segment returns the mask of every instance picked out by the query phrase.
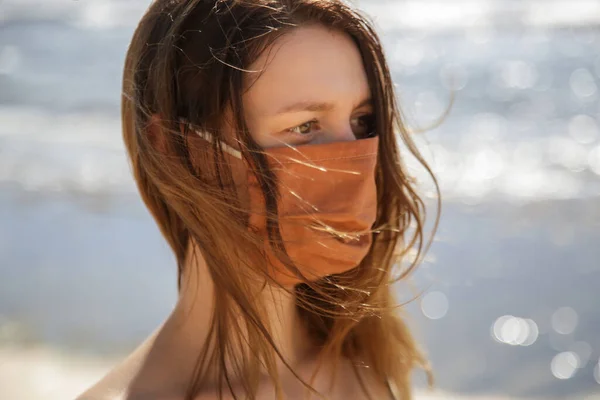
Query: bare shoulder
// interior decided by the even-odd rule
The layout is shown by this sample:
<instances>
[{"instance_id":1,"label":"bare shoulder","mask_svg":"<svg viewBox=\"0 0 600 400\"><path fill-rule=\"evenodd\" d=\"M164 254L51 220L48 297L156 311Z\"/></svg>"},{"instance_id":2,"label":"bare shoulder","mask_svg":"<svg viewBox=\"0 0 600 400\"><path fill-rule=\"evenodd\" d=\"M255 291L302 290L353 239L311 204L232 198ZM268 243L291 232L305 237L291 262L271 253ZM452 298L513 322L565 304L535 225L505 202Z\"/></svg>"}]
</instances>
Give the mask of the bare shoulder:
<instances>
[{"instance_id":1,"label":"bare shoulder","mask_svg":"<svg viewBox=\"0 0 600 400\"><path fill-rule=\"evenodd\" d=\"M123 383L114 369L107 374L107 375L103 377L96 383L78 396L75 400L125 400L127 395L127 389L128 385Z\"/></svg>"},{"instance_id":2,"label":"bare shoulder","mask_svg":"<svg viewBox=\"0 0 600 400\"><path fill-rule=\"evenodd\" d=\"M122 361L111 369L111 370L91 387L77 397L76 400L136 400L139 396L133 393L131 389L142 368L145 359L152 346L154 335L152 335Z\"/></svg>"},{"instance_id":3,"label":"bare shoulder","mask_svg":"<svg viewBox=\"0 0 600 400\"><path fill-rule=\"evenodd\" d=\"M78 396L75 400L131 400L128 394L130 391L129 389L136 373L131 362L127 362L131 356L116 366L92 386Z\"/></svg>"},{"instance_id":4,"label":"bare shoulder","mask_svg":"<svg viewBox=\"0 0 600 400\"><path fill-rule=\"evenodd\" d=\"M170 385L166 382L160 382L156 379L140 379L145 360L152 345L150 338L95 384L79 396L76 400L141 400L154 399L169 400L182 398L172 395L177 392L165 390ZM333 399L374 400L387 400L392 398L388 386L375 376L372 370L364 366L358 366L355 371L350 360L342 360L338 365L338 369L334 390L329 398ZM269 382L259 386L258 399L273 399ZM325 393L328 389L330 381L327 374L322 374L322 379L317 384L316 389ZM216 392L208 391L197 395L196 400L217 400L219 397ZM295 387L285 391L292 394L289 399L303 398L300 387ZM234 400L229 392L225 391L221 400ZM357 372L369 395L364 392L363 388L356 376ZM152 381L150 385L140 382ZM307 373L306 378L311 375Z\"/></svg>"}]
</instances>

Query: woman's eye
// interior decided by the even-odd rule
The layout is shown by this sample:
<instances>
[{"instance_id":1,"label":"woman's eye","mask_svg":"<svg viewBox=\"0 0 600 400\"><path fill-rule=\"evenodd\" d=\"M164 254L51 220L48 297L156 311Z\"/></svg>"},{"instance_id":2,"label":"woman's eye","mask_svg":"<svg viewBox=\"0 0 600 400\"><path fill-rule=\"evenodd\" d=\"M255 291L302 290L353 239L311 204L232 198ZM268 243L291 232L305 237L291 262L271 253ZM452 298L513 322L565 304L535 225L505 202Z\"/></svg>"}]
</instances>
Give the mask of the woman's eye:
<instances>
[{"instance_id":1,"label":"woman's eye","mask_svg":"<svg viewBox=\"0 0 600 400\"><path fill-rule=\"evenodd\" d=\"M308 135L319 129L318 121L314 120L312 120L300 125L293 128L289 129L290 132L295 133L302 135Z\"/></svg>"},{"instance_id":2,"label":"woman's eye","mask_svg":"<svg viewBox=\"0 0 600 400\"><path fill-rule=\"evenodd\" d=\"M370 136L375 133L375 114L368 114L352 119L351 124L354 134L356 138L365 138Z\"/></svg>"}]
</instances>

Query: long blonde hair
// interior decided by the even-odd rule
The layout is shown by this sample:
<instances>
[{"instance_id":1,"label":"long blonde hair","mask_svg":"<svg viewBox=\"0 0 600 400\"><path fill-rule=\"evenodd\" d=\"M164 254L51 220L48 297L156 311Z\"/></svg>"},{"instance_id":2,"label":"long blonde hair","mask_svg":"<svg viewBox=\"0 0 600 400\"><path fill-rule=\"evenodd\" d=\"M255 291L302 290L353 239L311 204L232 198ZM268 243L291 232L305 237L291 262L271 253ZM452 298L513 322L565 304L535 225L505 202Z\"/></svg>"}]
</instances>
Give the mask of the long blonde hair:
<instances>
[{"instance_id":1,"label":"long blonde hair","mask_svg":"<svg viewBox=\"0 0 600 400\"><path fill-rule=\"evenodd\" d=\"M337 360L344 356L354 364L368 365L377 378L396 387L403 399L411 398L411 371L416 367L427 368L426 361L418 349L405 322L400 318L392 290L392 268L413 248L418 254L397 279L404 279L416 266L428 244L424 237L425 208L401 160L397 138L401 138L410 152L431 172L417 151L403 123L396 103L392 81L379 39L370 23L354 9L336 0L155 0L138 25L128 50L124 71L122 106L123 135L139 192L177 258L179 286L192 240L200 249L216 289L209 337L198 361L187 395L190 400L204 387L209 372L217 371L219 398L225 386L233 394L231 376L239 377L248 398L254 400L259 378L257 371L265 367L281 396L281 390L275 362L281 355L272 338L263 305L248 296L250 282L269 281L264 265L263 238L257 238L247 227L248 214L231 189L232 176L218 139L201 151L190 147L189 129L180 127L181 118L223 140L219 129L226 110L232 110L237 137L245 157L255 166L254 173L262 188L267 210L277 217L277 182L257 144L252 140L243 117L243 82L247 68L273 41L298 25L316 23L348 34L360 50L371 89L380 144L376 177L378 200L377 222L370 251L358 267L346 273L298 284L295 288L298 311L314 343L322 348L322 353ZM248 343L250 350L228 370L225 361L240 343ZM269 220L269 239L273 247L282 247L276 217ZM367 396L368 391L356 366L355 373Z\"/></svg>"}]
</instances>

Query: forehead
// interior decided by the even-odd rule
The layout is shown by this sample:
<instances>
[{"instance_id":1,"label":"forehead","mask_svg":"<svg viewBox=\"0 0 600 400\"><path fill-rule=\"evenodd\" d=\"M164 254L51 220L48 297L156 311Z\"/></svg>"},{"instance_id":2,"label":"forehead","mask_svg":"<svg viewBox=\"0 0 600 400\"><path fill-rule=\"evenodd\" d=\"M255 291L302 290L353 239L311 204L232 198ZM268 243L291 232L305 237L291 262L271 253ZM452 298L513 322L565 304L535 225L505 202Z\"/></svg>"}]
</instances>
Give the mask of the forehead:
<instances>
[{"instance_id":1,"label":"forehead","mask_svg":"<svg viewBox=\"0 0 600 400\"><path fill-rule=\"evenodd\" d=\"M244 101L249 104L253 113L266 115L288 103L296 101L308 101L331 102L335 104L359 102L369 97L370 91L361 55L356 44L347 34L318 25L312 25L296 28L275 41L248 69L254 71L247 75L246 82L247 90L244 95Z\"/></svg>"}]
</instances>

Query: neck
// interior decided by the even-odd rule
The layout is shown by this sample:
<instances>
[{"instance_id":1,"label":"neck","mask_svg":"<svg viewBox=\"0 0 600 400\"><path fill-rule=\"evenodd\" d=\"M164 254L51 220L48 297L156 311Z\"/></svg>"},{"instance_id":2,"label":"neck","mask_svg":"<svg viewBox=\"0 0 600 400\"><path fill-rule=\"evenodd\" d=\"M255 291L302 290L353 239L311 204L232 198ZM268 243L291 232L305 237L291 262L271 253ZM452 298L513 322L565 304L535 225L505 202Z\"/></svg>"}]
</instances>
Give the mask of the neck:
<instances>
[{"instance_id":1,"label":"neck","mask_svg":"<svg viewBox=\"0 0 600 400\"><path fill-rule=\"evenodd\" d=\"M180 365L187 365L192 368L184 375L190 375L197 360L208 339L211 321L216 304L215 291L218 290L210 276L206 263L199 251L190 251L195 256L189 257L182 276L180 294L177 305L165 325L163 330L171 343L178 349L179 356L188 360ZM258 292L264 306L267 326L274 343L288 365L295 367L312 355L309 338L301 322L296 309L296 300L293 290L288 291L282 288L267 286ZM251 354L248 348L241 347L236 349L240 354L232 354L226 361L228 366L230 361L242 359L243 354ZM276 356L278 373L281 378L289 372L280 358ZM210 342L207 354L211 354L214 349L214 341ZM245 337L239 342L244 346L249 346ZM208 376L209 380L213 381L217 376ZM216 370L209 365L208 371ZM235 315L232 317L237 318L242 316Z\"/></svg>"}]
</instances>

